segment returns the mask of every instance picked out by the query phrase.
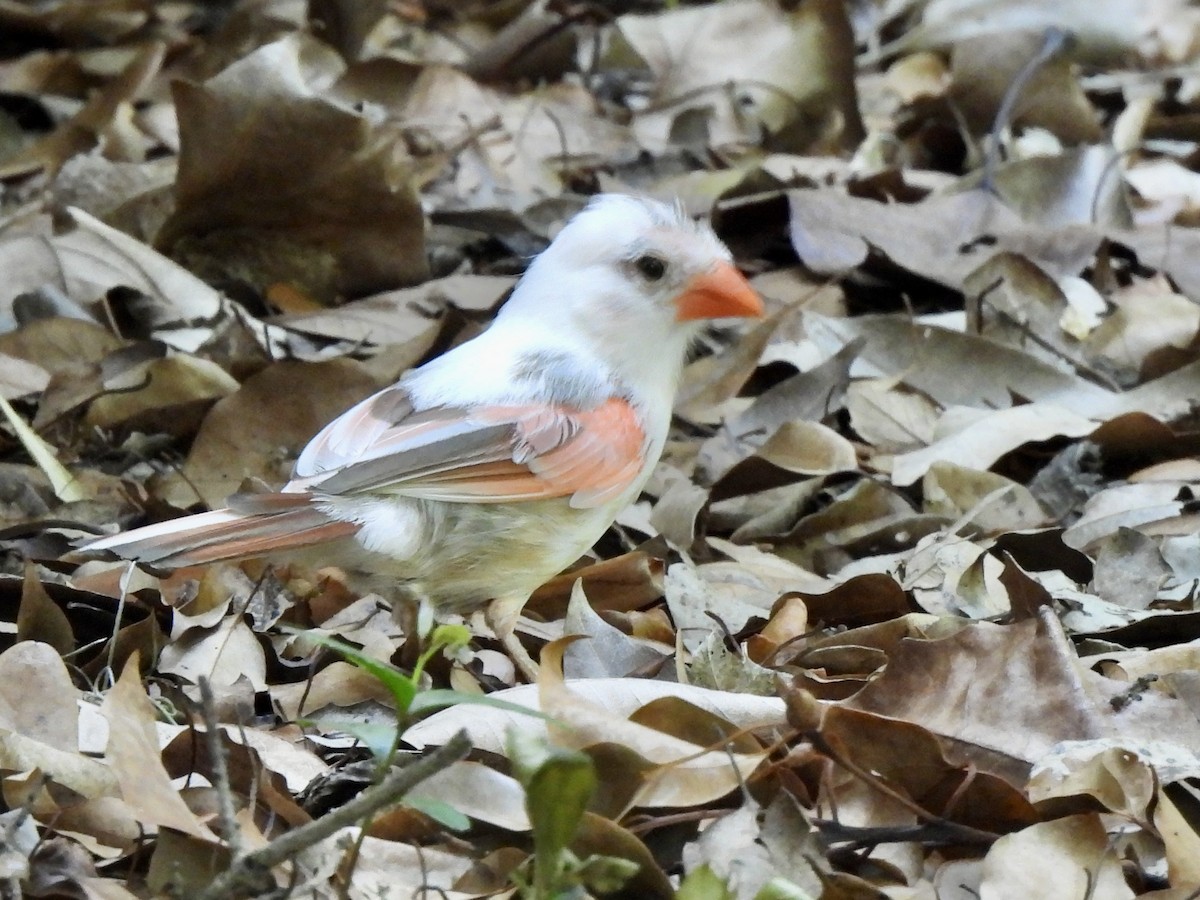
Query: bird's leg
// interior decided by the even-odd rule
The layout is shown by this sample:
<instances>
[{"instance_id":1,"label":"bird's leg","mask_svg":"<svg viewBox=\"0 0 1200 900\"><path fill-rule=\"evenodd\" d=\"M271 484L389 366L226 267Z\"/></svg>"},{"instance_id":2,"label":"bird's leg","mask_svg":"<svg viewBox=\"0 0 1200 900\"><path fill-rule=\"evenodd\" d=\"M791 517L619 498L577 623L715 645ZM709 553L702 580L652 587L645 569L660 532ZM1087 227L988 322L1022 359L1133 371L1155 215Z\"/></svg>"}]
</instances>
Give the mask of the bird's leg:
<instances>
[{"instance_id":1,"label":"bird's leg","mask_svg":"<svg viewBox=\"0 0 1200 900\"><path fill-rule=\"evenodd\" d=\"M511 658L517 669L529 683L537 683L539 667L521 643L515 632L516 625L521 610L529 598L527 594L502 596L495 599L485 608L485 620Z\"/></svg>"}]
</instances>

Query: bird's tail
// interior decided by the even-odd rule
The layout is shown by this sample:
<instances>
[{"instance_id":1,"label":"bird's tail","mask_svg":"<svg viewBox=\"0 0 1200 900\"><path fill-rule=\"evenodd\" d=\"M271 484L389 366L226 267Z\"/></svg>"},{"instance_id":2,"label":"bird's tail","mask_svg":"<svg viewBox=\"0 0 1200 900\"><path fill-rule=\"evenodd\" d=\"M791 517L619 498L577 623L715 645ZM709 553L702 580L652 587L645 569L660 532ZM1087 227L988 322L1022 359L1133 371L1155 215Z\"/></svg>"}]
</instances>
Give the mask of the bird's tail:
<instances>
[{"instance_id":1,"label":"bird's tail","mask_svg":"<svg viewBox=\"0 0 1200 900\"><path fill-rule=\"evenodd\" d=\"M302 494L273 493L239 495L231 499L229 508L179 518L87 542L77 549L83 553L110 552L120 557L163 568L177 568L225 560L252 557L311 546L353 535L359 528L357 524L332 519L312 503L310 497Z\"/></svg>"}]
</instances>

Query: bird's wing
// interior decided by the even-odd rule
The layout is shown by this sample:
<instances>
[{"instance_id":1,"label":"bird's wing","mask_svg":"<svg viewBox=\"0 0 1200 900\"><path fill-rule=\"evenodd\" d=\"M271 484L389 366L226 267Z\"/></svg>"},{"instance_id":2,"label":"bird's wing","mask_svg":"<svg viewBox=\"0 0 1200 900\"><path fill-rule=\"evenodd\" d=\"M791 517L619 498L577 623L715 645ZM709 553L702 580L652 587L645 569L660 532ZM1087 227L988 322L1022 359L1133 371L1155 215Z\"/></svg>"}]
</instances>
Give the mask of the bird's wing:
<instances>
[{"instance_id":1,"label":"bird's wing","mask_svg":"<svg viewBox=\"0 0 1200 900\"><path fill-rule=\"evenodd\" d=\"M313 491L323 494L379 493L455 502L486 503L570 496L572 506L587 509L617 497L634 482L645 465L646 436L636 409L625 398L611 397L586 409L540 402L434 408L415 412L403 388L396 385L364 401L327 426L302 452L286 491Z\"/></svg>"}]
</instances>

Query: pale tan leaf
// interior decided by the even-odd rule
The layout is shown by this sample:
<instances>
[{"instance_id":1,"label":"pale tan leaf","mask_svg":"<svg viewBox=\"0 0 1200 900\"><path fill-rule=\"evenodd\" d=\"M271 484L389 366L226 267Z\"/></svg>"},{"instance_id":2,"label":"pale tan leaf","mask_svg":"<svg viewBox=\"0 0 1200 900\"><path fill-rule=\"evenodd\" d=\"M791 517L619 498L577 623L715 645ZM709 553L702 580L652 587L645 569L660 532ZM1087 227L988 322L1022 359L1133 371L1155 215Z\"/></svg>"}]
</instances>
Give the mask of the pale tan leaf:
<instances>
[{"instance_id":1,"label":"pale tan leaf","mask_svg":"<svg viewBox=\"0 0 1200 900\"><path fill-rule=\"evenodd\" d=\"M524 790L516 779L476 762L460 761L422 781L414 792L422 797L441 801L474 819L514 832L527 832L531 827L525 808Z\"/></svg>"},{"instance_id":2,"label":"pale tan leaf","mask_svg":"<svg viewBox=\"0 0 1200 900\"><path fill-rule=\"evenodd\" d=\"M216 841L215 835L188 807L172 783L162 763L158 738L155 729L156 712L142 685L135 654L127 664L115 686L107 693L102 710L110 725L107 760L120 786L121 795L133 810L139 821L149 825L164 826L205 841Z\"/></svg>"},{"instance_id":3,"label":"pale tan leaf","mask_svg":"<svg viewBox=\"0 0 1200 900\"><path fill-rule=\"evenodd\" d=\"M79 700L81 694L74 686L59 653L46 644L34 641L21 641L0 654L0 728L7 729L66 752L78 751Z\"/></svg>"},{"instance_id":4,"label":"pale tan leaf","mask_svg":"<svg viewBox=\"0 0 1200 900\"><path fill-rule=\"evenodd\" d=\"M896 485L908 485L923 477L932 465L943 459L951 459L963 467L985 470L1006 453L1028 443L1046 441L1058 436L1081 437L1095 430L1097 422L1057 405L1034 403L1009 409L986 412L960 410L961 416L944 415L939 425L939 437L928 447L897 455L893 460L892 479Z\"/></svg>"},{"instance_id":5,"label":"pale tan leaf","mask_svg":"<svg viewBox=\"0 0 1200 900\"><path fill-rule=\"evenodd\" d=\"M1154 823L1165 844L1171 882L1173 886L1194 889L1195 884L1200 884L1200 837L1193 822L1183 812L1168 790L1159 790ZM1178 799L1189 801L1194 807L1195 795L1181 786L1184 794Z\"/></svg>"},{"instance_id":6,"label":"pale tan leaf","mask_svg":"<svg viewBox=\"0 0 1200 900\"><path fill-rule=\"evenodd\" d=\"M995 843L984 859L979 895L982 900L1026 900L1034 896L1077 897L1089 896L1095 900L1126 900L1135 896L1123 876L1118 858L1112 850L1099 817L1093 814L1073 816L1037 824L1002 838Z\"/></svg>"},{"instance_id":7,"label":"pale tan leaf","mask_svg":"<svg viewBox=\"0 0 1200 900\"><path fill-rule=\"evenodd\" d=\"M217 685L229 685L241 678L247 678L256 691L267 687L265 654L253 632L239 615L229 615L215 628L207 630L195 629L164 647L158 661L158 670L197 683L200 678L207 678Z\"/></svg>"},{"instance_id":8,"label":"pale tan leaf","mask_svg":"<svg viewBox=\"0 0 1200 900\"><path fill-rule=\"evenodd\" d=\"M0 768L13 772L40 771L52 782L63 786L86 798L95 798L114 794L118 789L118 782L111 767L78 753L58 749L50 745L6 729L0 729Z\"/></svg>"}]
</instances>

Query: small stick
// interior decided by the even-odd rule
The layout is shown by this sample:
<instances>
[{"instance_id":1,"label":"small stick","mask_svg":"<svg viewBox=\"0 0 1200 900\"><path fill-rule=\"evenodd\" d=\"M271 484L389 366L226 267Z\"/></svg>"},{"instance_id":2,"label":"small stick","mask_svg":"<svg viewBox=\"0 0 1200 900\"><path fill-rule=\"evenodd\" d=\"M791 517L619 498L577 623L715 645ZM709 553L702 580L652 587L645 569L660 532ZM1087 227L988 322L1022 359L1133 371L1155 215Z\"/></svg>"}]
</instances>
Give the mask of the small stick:
<instances>
[{"instance_id":1,"label":"small stick","mask_svg":"<svg viewBox=\"0 0 1200 900\"><path fill-rule=\"evenodd\" d=\"M269 870L332 835L342 828L353 824L397 802L417 784L466 756L472 746L466 731L460 731L444 745L428 755L405 766L394 770L379 784L366 790L345 805L321 817L281 835L268 844L237 859L204 890L194 900L228 900L233 897L248 895L238 889L250 885L258 886Z\"/></svg>"}]
</instances>

